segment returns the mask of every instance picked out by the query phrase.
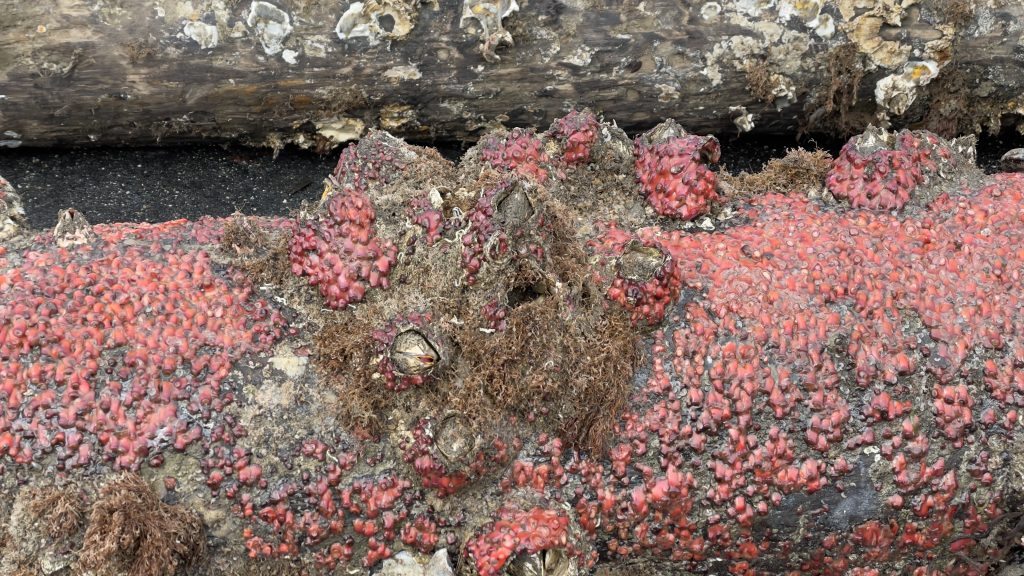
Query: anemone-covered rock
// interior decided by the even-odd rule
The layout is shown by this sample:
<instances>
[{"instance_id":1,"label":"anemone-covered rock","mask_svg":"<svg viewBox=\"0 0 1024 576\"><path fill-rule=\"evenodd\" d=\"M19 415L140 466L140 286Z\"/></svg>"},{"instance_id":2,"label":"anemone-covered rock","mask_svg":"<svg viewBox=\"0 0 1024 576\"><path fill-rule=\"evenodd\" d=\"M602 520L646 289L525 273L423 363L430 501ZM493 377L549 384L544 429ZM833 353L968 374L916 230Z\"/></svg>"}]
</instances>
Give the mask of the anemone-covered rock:
<instances>
[{"instance_id":1,"label":"anemone-covered rock","mask_svg":"<svg viewBox=\"0 0 1024 576\"><path fill-rule=\"evenodd\" d=\"M655 573L976 575L993 573L1018 543L1024 447L1024 317L1019 288L1024 261L1024 176L977 177L964 154L918 133L893 144L943 187L929 202L901 212L852 210L812 195L770 193L719 198L711 233L645 210L634 161L569 163L557 129L539 135L551 165L546 181L481 160L482 143L457 168L434 154L379 135L349 151L322 204L294 218L217 219L149 225L95 225L96 241L60 248L48 232L0 249L0 486L12 495L43 475L79 482L131 467L149 476L163 500L199 503L212 535L213 553L246 570L287 571L373 570L402 552L421 558L443 549L465 567L488 575L549 569L561 574L640 566ZM305 275L292 275L286 241L272 265L284 267L255 286L236 256L274 236L300 237L308 227L355 263L346 247L373 239L396 247L387 283L337 311ZM623 137L599 121L591 158L618 157ZM359 226L330 224L333 202L375 214Z\"/></svg>"}]
</instances>

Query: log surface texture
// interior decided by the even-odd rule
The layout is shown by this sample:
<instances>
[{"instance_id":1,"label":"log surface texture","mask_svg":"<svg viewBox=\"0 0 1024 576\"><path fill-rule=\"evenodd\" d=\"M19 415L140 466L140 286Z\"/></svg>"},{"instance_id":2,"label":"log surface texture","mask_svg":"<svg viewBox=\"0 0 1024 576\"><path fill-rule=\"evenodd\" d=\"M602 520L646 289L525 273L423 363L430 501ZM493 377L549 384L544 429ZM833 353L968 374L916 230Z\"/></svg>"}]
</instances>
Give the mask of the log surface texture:
<instances>
[{"instance_id":1,"label":"log surface texture","mask_svg":"<svg viewBox=\"0 0 1024 576\"><path fill-rule=\"evenodd\" d=\"M1021 34L1024 4L997 0L808 0L692 2L661 0L373 0L357 3L311 0L156 0L151 2L54 0L0 0L0 145L137 144L239 139L276 148L288 143L327 148L378 126L408 139L475 139L488 124L546 125L573 106L590 106L629 131L645 129L670 116L692 131L726 134L749 130L790 134L798 130L845 134L861 130L867 123L922 126L946 135L993 129L1016 120L1024 105Z\"/></svg>"}]
</instances>

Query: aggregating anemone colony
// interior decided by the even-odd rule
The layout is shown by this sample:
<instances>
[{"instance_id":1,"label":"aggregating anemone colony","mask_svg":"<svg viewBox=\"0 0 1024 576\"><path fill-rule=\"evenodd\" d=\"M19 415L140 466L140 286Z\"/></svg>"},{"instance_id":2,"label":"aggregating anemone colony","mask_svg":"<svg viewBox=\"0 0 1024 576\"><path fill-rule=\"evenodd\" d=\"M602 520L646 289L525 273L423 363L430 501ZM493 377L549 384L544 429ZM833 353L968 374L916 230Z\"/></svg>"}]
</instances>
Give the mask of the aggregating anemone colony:
<instances>
[{"instance_id":1,"label":"aggregating anemone colony","mask_svg":"<svg viewBox=\"0 0 1024 576\"><path fill-rule=\"evenodd\" d=\"M546 133L520 129L489 134L457 165L377 131L344 152L320 204L290 219L244 219L269 240L250 252L235 242L240 220L99 226L64 247L50 233L16 236L0 246L0 480L7 491L44 469L61 483L114 470L138 470L162 483L164 498L227 512L220 553L312 571L377 566L403 549L428 557L442 547L466 569L493 576L537 562L571 573L622 560L671 561L676 568L735 574L987 574L1013 537L1024 477L1020 407L1024 404L1024 317L1019 287L1024 267L1024 179L1016 175L980 176L962 145L921 132L870 132L847 145L811 196L776 190L739 202L717 191L718 142L668 122L632 140L586 110L558 119ZM262 389L311 392L270 412ZM317 370L271 370L284 347ZM249 276L261 257L266 270L257 293Z\"/></svg>"}]
</instances>

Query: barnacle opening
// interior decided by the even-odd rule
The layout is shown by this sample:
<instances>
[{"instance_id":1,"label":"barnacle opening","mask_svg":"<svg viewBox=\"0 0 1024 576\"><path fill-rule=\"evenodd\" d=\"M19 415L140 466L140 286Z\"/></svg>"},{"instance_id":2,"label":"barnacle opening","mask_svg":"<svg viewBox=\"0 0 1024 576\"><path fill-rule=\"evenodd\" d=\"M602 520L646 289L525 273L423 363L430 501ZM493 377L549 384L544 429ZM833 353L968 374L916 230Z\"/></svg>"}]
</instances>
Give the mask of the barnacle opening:
<instances>
[{"instance_id":1,"label":"barnacle opening","mask_svg":"<svg viewBox=\"0 0 1024 576\"><path fill-rule=\"evenodd\" d=\"M621 277L627 280L640 283L645 283L659 276L664 269L669 257L663 250L655 246L649 246L637 241L631 241L617 261L617 271Z\"/></svg>"},{"instance_id":2,"label":"barnacle opening","mask_svg":"<svg viewBox=\"0 0 1024 576\"><path fill-rule=\"evenodd\" d=\"M424 375L430 372L438 363L440 356L437 350L431 343L428 338L418 331L413 329L409 329L399 333L393 338L389 356L397 372L403 375L410 376Z\"/></svg>"},{"instance_id":3,"label":"barnacle opening","mask_svg":"<svg viewBox=\"0 0 1024 576\"><path fill-rule=\"evenodd\" d=\"M451 464L463 464L467 463L477 444L477 436L469 422L465 417L459 414L451 414L443 419L439 424L434 435L434 444L443 457Z\"/></svg>"},{"instance_id":4,"label":"barnacle opening","mask_svg":"<svg viewBox=\"0 0 1024 576\"><path fill-rule=\"evenodd\" d=\"M377 18L377 23L384 32L390 34L394 29L396 22L394 16L385 13Z\"/></svg>"},{"instance_id":5,"label":"barnacle opening","mask_svg":"<svg viewBox=\"0 0 1024 576\"><path fill-rule=\"evenodd\" d=\"M506 294L506 305L510 308L515 308L534 301L549 295L552 293L552 287L546 278L542 277L535 279L526 279L527 281L515 284Z\"/></svg>"},{"instance_id":6,"label":"barnacle opening","mask_svg":"<svg viewBox=\"0 0 1024 576\"><path fill-rule=\"evenodd\" d=\"M714 164L718 162L721 154L719 141L713 136L706 136L703 143L698 150L699 156L702 162L706 164Z\"/></svg>"},{"instance_id":7,"label":"barnacle opening","mask_svg":"<svg viewBox=\"0 0 1024 576\"><path fill-rule=\"evenodd\" d=\"M533 553L522 552L511 561L505 570L506 576L574 576L577 572L574 562L562 549L546 549Z\"/></svg>"},{"instance_id":8,"label":"barnacle opening","mask_svg":"<svg viewBox=\"0 0 1024 576\"><path fill-rule=\"evenodd\" d=\"M515 227L522 226L535 214L534 203L520 182L510 187L498 199L496 205L496 218L507 227Z\"/></svg>"}]
</instances>

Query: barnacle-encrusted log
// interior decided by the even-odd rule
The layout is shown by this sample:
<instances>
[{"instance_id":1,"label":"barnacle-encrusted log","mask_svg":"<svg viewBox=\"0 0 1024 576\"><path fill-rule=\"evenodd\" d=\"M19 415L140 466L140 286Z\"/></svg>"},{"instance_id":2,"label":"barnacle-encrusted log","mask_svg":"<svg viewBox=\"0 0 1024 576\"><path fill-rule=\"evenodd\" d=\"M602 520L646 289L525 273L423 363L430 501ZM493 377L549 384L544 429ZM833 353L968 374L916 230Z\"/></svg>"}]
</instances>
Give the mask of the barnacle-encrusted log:
<instances>
[{"instance_id":1,"label":"barnacle-encrusted log","mask_svg":"<svg viewBox=\"0 0 1024 576\"><path fill-rule=\"evenodd\" d=\"M1017 121L1024 105L1024 76L1018 73L1024 4L999 0L734 0L680 2L675 0L161 0L146 2L61 0L0 0L0 146L240 139L276 147L290 142L323 149L378 127L408 138L476 139L486 126L499 121L511 126L547 124L573 106L592 106L627 130L643 130L670 116L693 130L727 135L748 130L791 133L797 129L843 134L861 131L869 122L926 128L943 135L958 135Z\"/></svg>"},{"instance_id":2,"label":"barnacle-encrusted log","mask_svg":"<svg viewBox=\"0 0 1024 576\"><path fill-rule=\"evenodd\" d=\"M1024 174L985 176L972 165L969 143L919 131L867 130L830 163L806 152L773 166L781 173L745 181L708 171L710 137L690 135L672 121L630 141L622 131L583 109L548 129L489 133L458 165L378 131L344 151L321 203L292 217L209 219L152 224L89 225L69 210L60 221L86 227L67 243L66 225L39 234L16 227L0 245L0 494L0 556L13 571L90 570L144 565L147 542L195 574L340 572L382 568L387 573L450 575L447 557L465 574L525 574L654 573L976 576L997 573L1024 533L1024 296ZM120 469L138 470L164 504L134 475L102 484L129 487L130 498L102 498L83 522L85 487ZM210 535L210 564L193 564L203 553L201 519ZM695 213L657 210L668 195ZM142 527L105 540L107 518L114 527ZM772 190L743 190L752 182L772 182ZM785 178L803 160L801 182ZM56 488L25 492L44 478Z\"/></svg>"}]
</instances>

